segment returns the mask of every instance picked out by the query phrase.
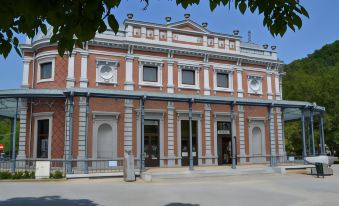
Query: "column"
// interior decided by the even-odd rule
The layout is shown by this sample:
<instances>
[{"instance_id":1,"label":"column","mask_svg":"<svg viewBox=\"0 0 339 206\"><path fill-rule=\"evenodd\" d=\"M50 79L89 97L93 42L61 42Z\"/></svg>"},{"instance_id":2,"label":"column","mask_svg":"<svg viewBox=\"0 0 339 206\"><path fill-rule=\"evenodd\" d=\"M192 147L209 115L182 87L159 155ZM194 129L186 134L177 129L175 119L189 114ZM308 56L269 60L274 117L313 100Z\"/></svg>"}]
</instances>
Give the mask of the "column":
<instances>
[{"instance_id":1,"label":"column","mask_svg":"<svg viewBox=\"0 0 339 206\"><path fill-rule=\"evenodd\" d=\"M26 157L26 152L25 154L26 146L26 139L27 135L26 131L27 117L27 99L21 98L20 101L20 105L19 116L20 120L19 139L19 145L17 159L25 159Z\"/></svg>"},{"instance_id":2,"label":"column","mask_svg":"<svg viewBox=\"0 0 339 206\"><path fill-rule=\"evenodd\" d=\"M75 86L74 68L75 58L75 53L73 53L70 57L69 55L68 62L68 73L66 81L67 82L66 84L67 88L70 88Z\"/></svg>"},{"instance_id":3,"label":"column","mask_svg":"<svg viewBox=\"0 0 339 206\"><path fill-rule=\"evenodd\" d=\"M125 84L124 89L127 90L134 90L133 75L133 63L134 57L129 55L127 56L126 57L126 74L125 81L124 86Z\"/></svg>"},{"instance_id":4,"label":"column","mask_svg":"<svg viewBox=\"0 0 339 206\"><path fill-rule=\"evenodd\" d=\"M168 157L167 166L170 167L174 167L175 165L175 161L174 144L174 106L173 102L168 102L167 110L168 120Z\"/></svg>"},{"instance_id":5,"label":"column","mask_svg":"<svg viewBox=\"0 0 339 206\"><path fill-rule=\"evenodd\" d=\"M124 121L124 150L128 150L132 151L132 144L133 146L132 138L133 140L132 131L132 123L133 117L132 119L133 113L133 100L126 99L125 102Z\"/></svg>"},{"instance_id":6,"label":"column","mask_svg":"<svg viewBox=\"0 0 339 206\"><path fill-rule=\"evenodd\" d=\"M80 86L82 88L87 88L88 84L87 69L88 69L87 67L88 53L87 51L83 51L79 54L81 54L81 69Z\"/></svg>"},{"instance_id":7,"label":"column","mask_svg":"<svg viewBox=\"0 0 339 206\"><path fill-rule=\"evenodd\" d=\"M192 146L193 148L192 139L192 105L193 101L191 99L189 102L189 141L190 145L189 158L189 170L193 170L193 153Z\"/></svg>"},{"instance_id":8,"label":"column","mask_svg":"<svg viewBox=\"0 0 339 206\"><path fill-rule=\"evenodd\" d=\"M325 148L324 133L323 118L323 114L321 111L319 114L319 130L320 136L321 150L321 154L324 154L322 155L326 154Z\"/></svg>"},{"instance_id":9,"label":"column","mask_svg":"<svg viewBox=\"0 0 339 206\"><path fill-rule=\"evenodd\" d=\"M237 91L238 97L243 97L243 93L242 80L243 76L242 78L242 70L241 66L239 66L236 68L237 78L237 87L238 85Z\"/></svg>"},{"instance_id":10,"label":"column","mask_svg":"<svg viewBox=\"0 0 339 206\"><path fill-rule=\"evenodd\" d=\"M72 172L72 149L73 131L73 117L74 101L73 96L69 96L71 97L68 97L67 116L66 117L66 134L65 149L65 153L67 162L66 167L66 172L67 174L71 174Z\"/></svg>"},{"instance_id":11,"label":"column","mask_svg":"<svg viewBox=\"0 0 339 206\"><path fill-rule=\"evenodd\" d=\"M242 163L246 162L246 157L245 159L246 154L245 149L245 123L244 110L243 106L240 106L239 104L238 108L239 124L239 131L240 131L239 135L240 153L240 162Z\"/></svg>"},{"instance_id":12,"label":"column","mask_svg":"<svg viewBox=\"0 0 339 206\"><path fill-rule=\"evenodd\" d=\"M232 145L232 169L236 169L236 138L235 140L236 136L236 130L235 119L234 106L233 104L229 105L231 106L231 128L232 132L231 130L232 137L231 141Z\"/></svg>"},{"instance_id":13,"label":"column","mask_svg":"<svg viewBox=\"0 0 339 206\"><path fill-rule=\"evenodd\" d=\"M205 113L205 144L206 152L205 157L206 155L205 164L208 165L212 165L213 163L212 159L211 146L211 105L209 104L205 104L205 109L204 107Z\"/></svg>"},{"instance_id":14,"label":"column","mask_svg":"<svg viewBox=\"0 0 339 206\"><path fill-rule=\"evenodd\" d=\"M280 76L278 72L275 74L275 88L276 100L281 100L280 85Z\"/></svg>"},{"instance_id":15,"label":"column","mask_svg":"<svg viewBox=\"0 0 339 206\"><path fill-rule=\"evenodd\" d=\"M272 73L267 73L267 91L268 99L272 99Z\"/></svg>"},{"instance_id":16,"label":"column","mask_svg":"<svg viewBox=\"0 0 339 206\"><path fill-rule=\"evenodd\" d=\"M311 133L312 149L312 155L315 156L315 148L314 133L314 113L312 108L310 111L310 119Z\"/></svg>"},{"instance_id":17,"label":"column","mask_svg":"<svg viewBox=\"0 0 339 206\"><path fill-rule=\"evenodd\" d=\"M278 137L278 143L279 155L280 157L285 156L284 151L283 133L282 120L282 115L281 108L276 108L277 117L277 121Z\"/></svg>"},{"instance_id":18,"label":"column","mask_svg":"<svg viewBox=\"0 0 339 206\"><path fill-rule=\"evenodd\" d=\"M16 106L15 115L13 119L12 126L11 124L12 140L12 155L11 159L13 160L12 165L12 172L15 172L16 168L16 162L14 161L16 158L16 128L18 113L19 100L17 98L16 101Z\"/></svg>"},{"instance_id":19,"label":"column","mask_svg":"<svg viewBox=\"0 0 339 206\"><path fill-rule=\"evenodd\" d=\"M173 66L174 62L169 60L167 63L168 70L167 68L168 73L168 77L167 92L170 93L174 93L174 89L173 76Z\"/></svg>"},{"instance_id":20,"label":"column","mask_svg":"<svg viewBox=\"0 0 339 206\"><path fill-rule=\"evenodd\" d=\"M204 95L210 95L210 87L209 78L210 80L209 75L209 70L210 66L209 65L205 65L203 66L204 68Z\"/></svg>"},{"instance_id":21,"label":"column","mask_svg":"<svg viewBox=\"0 0 339 206\"><path fill-rule=\"evenodd\" d=\"M301 109L301 123L302 137L302 141L303 155L303 159L307 156L306 151L306 141L305 126L305 114L304 109Z\"/></svg>"},{"instance_id":22,"label":"column","mask_svg":"<svg viewBox=\"0 0 339 206\"><path fill-rule=\"evenodd\" d=\"M144 108L145 98L141 98L143 99L140 99L140 117L141 115L140 122L140 126L141 142L141 147L140 164L140 172L143 172L145 167L145 163L144 148L144 115L145 117Z\"/></svg>"},{"instance_id":23,"label":"column","mask_svg":"<svg viewBox=\"0 0 339 206\"><path fill-rule=\"evenodd\" d=\"M270 166L273 167L276 165L275 158L276 151L275 147L274 128L274 121L271 120L274 118L273 111L273 109L270 105L268 108L268 123L269 133L270 151Z\"/></svg>"},{"instance_id":24,"label":"column","mask_svg":"<svg viewBox=\"0 0 339 206\"><path fill-rule=\"evenodd\" d=\"M30 63L32 59L27 57L24 57L23 62L23 70L22 83L21 87L26 88L30 87L29 86L29 69Z\"/></svg>"}]
</instances>

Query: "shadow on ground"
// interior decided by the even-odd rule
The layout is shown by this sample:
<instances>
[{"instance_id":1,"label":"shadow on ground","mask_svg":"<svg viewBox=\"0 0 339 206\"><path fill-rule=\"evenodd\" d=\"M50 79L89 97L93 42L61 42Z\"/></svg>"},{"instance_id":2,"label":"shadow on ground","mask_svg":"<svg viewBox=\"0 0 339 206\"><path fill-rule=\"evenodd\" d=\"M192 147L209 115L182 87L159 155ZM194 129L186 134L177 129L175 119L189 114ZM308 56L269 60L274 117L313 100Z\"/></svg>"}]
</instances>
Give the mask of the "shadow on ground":
<instances>
[{"instance_id":1,"label":"shadow on ground","mask_svg":"<svg viewBox=\"0 0 339 206\"><path fill-rule=\"evenodd\" d=\"M86 199L64 199L59 196L45 196L43 197L28 197L12 198L7 200L1 201L0 200L0 205L3 206L19 206L23 205L28 206L95 206L99 205L90 200Z\"/></svg>"},{"instance_id":2,"label":"shadow on ground","mask_svg":"<svg viewBox=\"0 0 339 206\"><path fill-rule=\"evenodd\" d=\"M166 206L199 206L199 204L184 203L170 203L168 204L164 205Z\"/></svg>"}]
</instances>

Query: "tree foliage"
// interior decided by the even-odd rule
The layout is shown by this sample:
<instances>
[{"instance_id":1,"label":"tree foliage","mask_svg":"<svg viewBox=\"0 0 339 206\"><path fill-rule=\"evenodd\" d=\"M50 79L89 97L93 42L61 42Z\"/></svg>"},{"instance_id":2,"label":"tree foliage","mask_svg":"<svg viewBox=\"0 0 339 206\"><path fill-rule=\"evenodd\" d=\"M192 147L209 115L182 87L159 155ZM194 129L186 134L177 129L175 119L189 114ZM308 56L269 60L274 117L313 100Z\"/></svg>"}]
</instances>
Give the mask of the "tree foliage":
<instances>
[{"instance_id":1,"label":"tree foliage","mask_svg":"<svg viewBox=\"0 0 339 206\"><path fill-rule=\"evenodd\" d=\"M121 0L50 0L46 1L36 0L2 0L0 8L0 55L7 57L13 47L20 56L19 43L18 38L13 34L23 34L33 38L40 29L45 35L47 32L47 25L53 26L53 34L50 41L52 43L57 43L59 55L63 55L66 51L71 52L75 45L81 47L83 43L93 38L96 32L102 33L107 30L106 20L114 32L118 32L119 25L114 15L111 11L119 6ZM279 35L283 36L288 27L293 30L302 28L302 17L308 17L307 11L299 2L299 0L209 0L210 4L210 9L213 11L217 6L234 7L244 14L247 10L253 13L257 12L263 15L263 24L270 32L274 36ZM176 4L185 8L195 4L199 4L201 0L176 0ZM147 5L152 2L148 0L140 0Z\"/></svg>"},{"instance_id":2,"label":"tree foliage","mask_svg":"<svg viewBox=\"0 0 339 206\"><path fill-rule=\"evenodd\" d=\"M303 100L311 102L315 102L319 105L326 107L325 120L325 141L329 148L338 148L335 150L339 151L339 103L339 41L335 41L333 44L327 45L305 58L300 60L296 60L285 67L286 75L283 80L283 85L284 99L293 100ZM300 136L291 131L296 129L296 125L292 124L290 125L286 125L285 130L286 141L295 142L299 141ZM315 122L315 130L317 128ZM316 135L318 137L318 131Z\"/></svg>"}]
</instances>

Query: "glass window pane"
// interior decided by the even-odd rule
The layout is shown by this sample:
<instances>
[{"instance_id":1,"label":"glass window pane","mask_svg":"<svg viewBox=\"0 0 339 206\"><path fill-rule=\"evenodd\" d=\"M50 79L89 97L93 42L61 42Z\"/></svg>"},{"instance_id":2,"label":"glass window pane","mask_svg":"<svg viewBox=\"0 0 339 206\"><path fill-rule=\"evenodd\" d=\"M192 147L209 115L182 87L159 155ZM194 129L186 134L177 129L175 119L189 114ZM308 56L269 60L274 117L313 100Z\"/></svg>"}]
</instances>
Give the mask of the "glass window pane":
<instances>
[{"instance_id":1,"label":"glass window pane","mask_svg":"<svg viewBox=\"0 0 339 206\"><path fill-rule=\"evenodd\" d=\"M228 74L224 73L217 73L217 87L229 88L227 87L229 87L228 80Z\"/></svg>"},{"instance_id":2,"label":"glass window pane","mask_svg":"<svg viewBox=\"0 0 339 206\"><path fill-rule=\"evenodd\" d=\"M143 68L143 81L156 82L158 81L157 75L158 77L157 70L158 68L157 67L145 66Z\"/></svg>"},{"instance_id":3,"label":"glass window pane","mask_svg":"<svg viewBox=\"0 0 339 206\"><path fill-rule=\"evenodd\" d=\"M195 71L193 70L182 70L182 84L196 85L195 84Z\"/></svg>"},{"instance_id":4,"label":"glass window pane","mask_svg":"<svg viewBox=\"0 0 339 206\"><path fill-rule=\"evenodd\" d=\"M52 63L50 62L46 63L44 63L40 65L41 69L41 78L39 79L48 79L52 78Z\"/></svg>"}]
</instances>

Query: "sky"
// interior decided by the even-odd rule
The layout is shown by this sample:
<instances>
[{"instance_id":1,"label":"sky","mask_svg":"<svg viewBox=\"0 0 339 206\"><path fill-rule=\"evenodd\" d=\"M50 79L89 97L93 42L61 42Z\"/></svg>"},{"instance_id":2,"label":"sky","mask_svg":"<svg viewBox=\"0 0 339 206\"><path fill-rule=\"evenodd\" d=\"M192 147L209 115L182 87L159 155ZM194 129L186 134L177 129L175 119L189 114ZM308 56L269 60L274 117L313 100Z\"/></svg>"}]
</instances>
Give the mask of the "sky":
<instances>
[{"instance_id":1,"label":"sky","mask_svg":"<svg viewBox=\"0 0 339 206\"><path fill-rule=\"evenodd\" d=\"M208 22L208 29L212 31L231 34L233 30L238 29L244 41L247 41L248 31L252 32L252 42L260 44L276 45L279 59L283 60L287 64L294 60L306 57L326 44L339 40L339 0L302 0L301 4L309 11L310 19L304 18L302 29L295 32L291 31L287 31L283 37L272 37L267 29L263 27L262 20L263 16L256 13L254 14L247 12L243 16L239 11L232 8L218 7L212 12L210 11L208 0L201 0L200 5L187 8L186 10L181 7L176 5L175 0L150 0L150 5L144 11L144 4L137 0L123 0L119 7L113 11L117 18L119 23L122 24L125 18L127 13L134 13L134 19L158 23L165 23L165 16L172 16L172 22L183 20L185 13L191 13L191 19L199 24L203 22ZM22 59L13 50L6 59L0 56L0 89L20 88L22 76ZM19 35L20 42L24 43L25 39L24 35Z\"/></svg>"}]
</instances>

